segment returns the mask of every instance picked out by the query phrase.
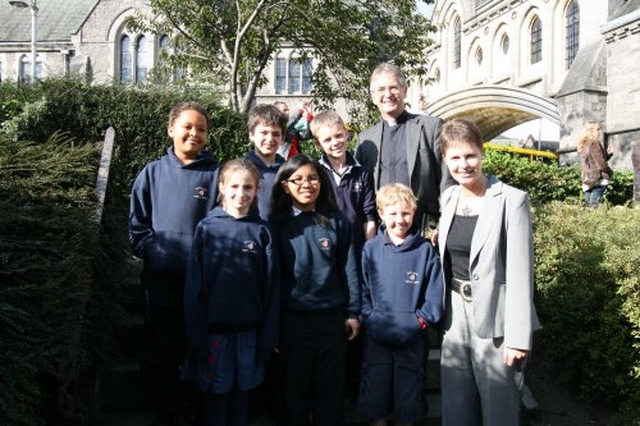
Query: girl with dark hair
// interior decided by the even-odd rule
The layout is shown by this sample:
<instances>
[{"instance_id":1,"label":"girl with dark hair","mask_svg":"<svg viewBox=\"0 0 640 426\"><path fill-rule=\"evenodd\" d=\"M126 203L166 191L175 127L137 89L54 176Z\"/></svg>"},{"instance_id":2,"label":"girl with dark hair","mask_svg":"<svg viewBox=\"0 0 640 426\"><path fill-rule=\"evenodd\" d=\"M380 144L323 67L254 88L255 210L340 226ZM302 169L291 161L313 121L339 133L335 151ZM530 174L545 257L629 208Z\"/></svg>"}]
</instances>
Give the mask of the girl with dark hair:
<instances>
[{"instance_id":1,"label":"girl with dark hair","mask_svg":"<svg viewBox=\"0 0 640 426\"><path fill-rule=\"evenodd\" d=\"M298 155L283 163L279 171L273 187L270 220L277 236L281 261L283 304L280 348L284 375L284 425L302 425L315 424L330 426L343 424L344 373L348 341L359 333L360 285L355 254L352 242L350 223L337 207L332 185L322 166L314 159L305 155Z\"/></svg>"}]
</instances>

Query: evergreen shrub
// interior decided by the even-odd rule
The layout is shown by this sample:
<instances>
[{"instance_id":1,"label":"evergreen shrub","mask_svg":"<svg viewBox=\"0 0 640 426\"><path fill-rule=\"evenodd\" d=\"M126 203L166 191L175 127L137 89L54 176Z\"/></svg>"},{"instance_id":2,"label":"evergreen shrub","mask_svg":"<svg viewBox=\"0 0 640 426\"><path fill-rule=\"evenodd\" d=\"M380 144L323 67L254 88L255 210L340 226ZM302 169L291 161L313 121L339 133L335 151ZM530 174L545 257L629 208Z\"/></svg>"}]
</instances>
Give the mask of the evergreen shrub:
<instances>
[{"instance_id":1,"label":"evergreen shrub","mask_svg":"<svg viewBox=\"0 0 640 426\"><path fill-rule=\"evenodd\" d=\"M534 234L536 289L536 304L543 327L535 338L539 344L535 356L548 366L562 380L576 389L584 400L606 402L613 406L619 406L637 421L640 417L640 296L640 247L637 238L640 233L640 209L602 206L596 209L588 209L559 202L553 202L536 207L534 217Z\"/></svg>"},{"instance_id":2,"label":"evergreen shrub","mask_svg":"<svg viewBox=\"0 0 640 426\"><path fill-rule=\"evenodd\" d=\"M245 117L220 106L213 95L194 89L152 89L144 91L114 86L91 86L73 79L51 79L28 85L0 84L0 206L4 214L0 218L0 405L0 417L12 424L42 424L56 418L87 418L96 416L91 398L93 394L88 378L94 365L107 358L113 345L112 332L122 320L122 306L126 303L123 286L126 260L130 255L127 245L128 199L132 181L146 163L161 156L172 143L167 134L168 113L172 106L183 100L194 100L202 103L211 116L209 147L221 161L244 155L249 148ZM111 125L116 130L115 145L101 225L91 223L96 202L92 194L103 133Z\"/></svg>"},{"instance_id":3,"label":"evergreen shrub","mask_svg":"<svg viewBox=\"0 0 640 426\"><path fill-rule=\"evenodd\" d=\"M73 378L77 359L81 358L82 347L75 344L84 330L85 310L93 288L93 263L98 256L96 244L97 225L93 220L95 202L93 187L99 155L93 145L77 146L69 136L56 134L42 144L27 143L15 144L0 138L0 216L0 362L0 416L4 424L37 425L53 420L72 407L60 405L62 401L52 398L68 391L69 380Z\"/></svg>"}]
</instances>

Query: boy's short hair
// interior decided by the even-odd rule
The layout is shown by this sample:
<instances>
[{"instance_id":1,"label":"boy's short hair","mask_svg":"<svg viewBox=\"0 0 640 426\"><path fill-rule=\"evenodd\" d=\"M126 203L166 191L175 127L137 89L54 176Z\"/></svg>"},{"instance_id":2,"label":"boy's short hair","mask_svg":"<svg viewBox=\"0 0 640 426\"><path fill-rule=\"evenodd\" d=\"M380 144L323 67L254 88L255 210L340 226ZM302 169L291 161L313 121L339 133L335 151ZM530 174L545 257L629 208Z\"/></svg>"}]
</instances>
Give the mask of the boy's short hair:
<instances>
[{"instance_id":1,"label":"boy's short hair","mask_svg":"<svg viewBox=\"0 0 640 426\"><path fill-rule=\"evenodd\" d=\"M177 118L185 111L189 111L193 110L201 114L205 119L207 127L207 131L210 131L210 118L204 106L197 102L193 101L184 101L178 103L172 107L169 113L168 118L168 127L172 127Z\"/></svg>"},{"instance_id":2,"label":"boy's short hair","mask_svg":"<svg viewBox=\"0 0 640 426\"><path fill-rule=\"evenodd\" d=\"M409 187L400 183L391 183L381 187L377 192L376 197L376 206L379 211L383 210L385 207L399 203L404 203L410 207L415 211L417 208L417 199Z\"/></svg>"},{"instance_id":3,"label":"boy's short hair","mask_svg":"<svg viewBox=\"0 0 640 426\"><path fill-rule=\"evenodd\" d=\"M346 129L344 122L338 113L334 111L325 111L315 116L313 120L310 123L310 129L313 136L317 139L317 131L322 127L331 127L339 125Z\"/></svg>"},{"instance_id":4,"label":"boy's short hair","mask_svg":"<svg viewBox=\"0 0 640 426\"><path fill-rule=\"evenodd\" d=\"M283 136L284 137L287 127L287 117L275 106L267 104L260 104L255 106L250 110L247 125L249 132L253 132L258 125L281 127Z\"/></svg>"}]
</instances>

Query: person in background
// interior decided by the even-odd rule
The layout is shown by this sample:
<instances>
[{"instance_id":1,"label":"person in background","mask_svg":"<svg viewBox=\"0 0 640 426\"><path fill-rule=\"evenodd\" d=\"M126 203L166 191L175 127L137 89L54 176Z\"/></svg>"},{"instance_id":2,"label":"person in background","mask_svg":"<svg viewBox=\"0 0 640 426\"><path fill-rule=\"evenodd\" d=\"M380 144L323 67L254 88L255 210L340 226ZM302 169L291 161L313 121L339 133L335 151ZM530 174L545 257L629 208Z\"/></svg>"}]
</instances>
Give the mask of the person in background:
<instances>
[{"instance_id":1,"label":"person in background","mask_svg":"<svg viewBox=\"0 0 640 426\"><path fill-rule=\"evenodd\" d=\"M322 166L308 155L300 154L285 162L279 170L273 190L270 221L279 244L281 267L283 303L280 349L283 363L284 403L284 425L299 426L308 425L343 426L344 373L348 340L356 337L359 331L360 297L360 281L351 233L352 228L346 217L339 211L330 179Z\"/></svg>"},{"instance_id":2,"label":"person in background","mask_svg":"<svg viewBox=\"0 0 640 426\"><path fill-rule=\"evenodd\" d=\"M600 203L606 189L613 175L613 171L609 166L607 162L614 152L611 145L606 152L600 142L602 135L602 130L600 124L595 121L587 121L584 125L584 130L578 142L577 149L580 156L581 164L581 173L582 187L584 194L584 207L595 207Z\"/></svg>"},{"instance_id":3,"label":"person in background","mask_svg":"<svg viewBox=\"0 0 640 426\"><path fill-rule=\"evenodd\" d=\"M438 245L447 287L441 362L442 422L444 426L478 425L505 426L518 425L525 362L531 350L533 332L540 327L533 301L534 278L531 209L527 194L502 182L494 176L482 174L483 146L481 134L473 122L463 119L454 119L444 124L441 135L444 160L452 176L459 184L444 191L442 197L442 214L434 243Z\"/></svg>"},{"instance_id":4,"label":"person in background","mask_svg":"<svg viewBox=\"0 0 640 426\"><path fill-rule=\"evenodd\" d=\"M254 164L260 172L261 177L257 197L260 217L267 221L270 207L271 192L278 169L286 161L277 153L282 144L287 125L286 116L273 105L256 105L250 110L247 124L249 132L249 138L253 144L253 148L245 157Z\"/></svg>"},{"instance_id":5,"label":"person in background","mask_svg":"<svg viewBox=\"0 0 640 426\"><path fill-rule=\"evenodd\" d=\"M390 183L401 183L410 187L418 200L418 206L415 218L416 225L426 236L435 224L440 215L439 200L441 190L455 183L443 168L441 160L440 135L442 120L431 116L412 114L405 109L405 99L407 92L407 83L400 69L390 63L382 63L375 68L371 76L370 91L371 98L381 114L381 122L359 133L355 158L362 166L373 174L376 189Z\"/></svg>"},{"instance_id":6,"label":"person in background","mask_svg":"<svg viewBox=\"0 0 640 426\"><path fill-rule=\"evenodd\" d=\"M634 173L634 202L636 206L640 206L640 140L637 140L633 146L632 155L632 161Z\"/></svg>"},{"instance_id":7,"label":"person in background","mask_svg":"<svg viewBox=\"0 0 640 426\"><path fill-rule=\"evenodd\" d=\"M263 382L267 361L277 345L277 333L280 310L280 293L276 244L268 226L257 214L256 205L260 174L252 162L244 159L226 161L221 170L219 181L220 205L198 224L187 268L184 303L188 354L185 360L182 378L196 383L205 392L204 424L219 426L243 426L247 424L248 406L248 391Z\"/></svg>"},{"instance_id":8,"label":"person in background","mask_svg":"<svg viewBox=\"0 0 640 426\"><path fill-rule=\"evenodd\" d=\"M363 278L362 309L361 315L364 332L364 357L362 371L362 384L357 406L358 411L372 419L371 426L384 426L392 415L396 425L411 425L425 416L425 392L426 372L424 361L428 349L426 329L439 322L443 314L444 294L444 282L439 258L431 243L419 233L413 222L417 201L410 188L404 184L386 184L378 190L376 201L382 223L380 231L376 237L365 244L362 262Z\"/></svg>"},{"instance_id":9,"label":"person in background","mask_svg":"<svg viewBox=\"0 0 640 426\"><path fill-rule=\"evenodd\" d=\"M301 101L293 115L290 115L290 110L286 103L279 101L274 103L274 106L280 110L288 119L288 123L285 135L284 142L278 151L281 156L286 159L290 158L302 152L300 142L311 138L311 134L309 126L314 117L312 111L312 106L310 102Z\"/></svg>"},{"instance_id":10,"label":"person in background","mask_svg":"<svg viewBox=\"0 0 640 426\"><path fill-rule=\"evenodd\" d=\"M153 404L157 412L156 424L176 424L183 413L183 403L199 404L190 397L186 402L184 396L192 393L183 391L184 383L180 382L179 371L185 355L183 299L186 264L196 226L217 203L217 183L219 164L213 155L204 150L209 130L209 118L204 108L195 102L181 102L170 110L167 132L173 143L165 156L146 165L134 182L131 194L129 226L129 243L134 255L144 261L141 279L144 292L145 343L141 361L141 373L151 393Z\"/></svg>"},{"instance_id":11,"label":"person in background","mask_svg":"<svg viewBox=\"0 0 640 426\"><path fill-rule=\"evenodd\" d=\"M365 241L375 237L377 218L375 203L375 194L372 175L358 164L348 150L348 132L341 117L334 111L326 111L317 115L311 123L311 130L317 144L322 151L320 162L330 176L339 209L345 214L352 226L352 236L358 263L360 266L360 258ZM349 342L346 375L346 384L347 396L355 402L359 389L359 381L362 356L362 339L358 337Z\"/></svg>"}]
</instances>

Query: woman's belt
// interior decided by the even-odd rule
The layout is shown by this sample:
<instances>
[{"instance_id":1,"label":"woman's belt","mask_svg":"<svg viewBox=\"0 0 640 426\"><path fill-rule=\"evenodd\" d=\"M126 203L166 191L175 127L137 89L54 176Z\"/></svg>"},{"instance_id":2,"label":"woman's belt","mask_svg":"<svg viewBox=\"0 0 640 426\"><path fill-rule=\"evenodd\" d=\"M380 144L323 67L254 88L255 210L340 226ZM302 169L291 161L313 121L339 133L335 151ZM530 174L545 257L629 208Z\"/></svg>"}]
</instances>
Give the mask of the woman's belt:
<instances>
[{"instance_id":1,"label":"woman's belt","mask_svg":"<svg viewBox=\"0 0 640 426\"><path fill-rule=\"evenodd\" d=\"M451 287L454 292L459 293L464 302L470 303L472 300L472 291L471 282L468 280L463 280L456 278L452 278Z\"/></svg>"}]
</instances>

